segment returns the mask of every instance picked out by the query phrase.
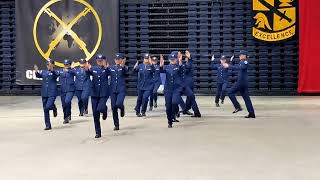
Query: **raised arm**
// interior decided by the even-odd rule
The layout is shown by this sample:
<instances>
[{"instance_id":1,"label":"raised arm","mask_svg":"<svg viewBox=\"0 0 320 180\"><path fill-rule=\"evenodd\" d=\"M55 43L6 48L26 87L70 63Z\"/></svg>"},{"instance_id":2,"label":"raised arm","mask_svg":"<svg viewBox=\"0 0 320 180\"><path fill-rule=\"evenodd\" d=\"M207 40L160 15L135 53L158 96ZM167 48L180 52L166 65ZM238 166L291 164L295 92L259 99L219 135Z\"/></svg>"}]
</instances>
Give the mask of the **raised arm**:
<instances>
[{"instance_id":1,"label":"raised arm","mask_svg":"<svg viewBox=\"0 0 320 180\"><path fill-rule=\"evenodd\" d=\"M213 70L217 70L218 69L218 65L215 61L215 57L216 56L212 55L211 60L211 66Z\"/></svg>"},{"instance_id":2,"label":"raised arm","mask_svg":"<svg viewBox=\"0 0 320 180\"><path fill-rule=\"evenodd\" d=\"M134 72L138 72L139 70L138 66L139 68L139 63L138 59L135 65L134 64L133 70Z\"/></svg>"},{"instance_id":3,"label":"raised arm","mask_svg":"<svg viewBox=\"0 0 320 180\"><path fill-rule=\"evenodd\" d=\"M186 62L185 65L185 69L188 71L192 70L193 65L193 61L191 57L191 55L189 51L187 51L185 52L186 58L185 57Z\"/></svg>"},{"instance_id":4,"label":"raised arm","mask_svg":"<svg viewBox=\"0 0 320 180\"><path fill-rule=\"evenodd\" d=\"M160 61L159 68L160 66L159 70L160 68L160 73L166 73L164 65L164 58L162 54L160 54Z\"/></svg>"},{"instance_id":5,"label":"raised arm","mask_svg":"<svg viewBox=\"0 0 320 180\"><path fill-rule=\"evenodd\" d=\"M38 66L36 65L34 65L35 74L37 78L42 78L42 71L39 71Z\"/></svg>"}]
</instances>

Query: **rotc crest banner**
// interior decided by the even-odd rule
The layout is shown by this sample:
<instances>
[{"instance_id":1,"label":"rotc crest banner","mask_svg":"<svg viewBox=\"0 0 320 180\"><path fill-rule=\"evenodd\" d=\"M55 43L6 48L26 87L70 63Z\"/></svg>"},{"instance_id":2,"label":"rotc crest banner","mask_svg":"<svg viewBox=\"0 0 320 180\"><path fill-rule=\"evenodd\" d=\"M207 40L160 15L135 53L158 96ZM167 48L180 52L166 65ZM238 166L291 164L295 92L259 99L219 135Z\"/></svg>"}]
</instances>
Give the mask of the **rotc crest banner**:
<instances>
[{"instance_id":1,"label":"rotc crest banner","mask_svg":"<svg viewBox=\"0 0 320 180\"><path fill-rule=\"evenodd\" d=\"M93 58L96 53L101 53L106 55L109 60L118 51L119 35L119 4L118 0L16 0L16 45L17 79L17 84L37 84L38 80L35 76L32 65L37 64L40 68L45 68L45 64L47 60L52 59L56 61L56 67L62 67L64 58L77 62L81 59L85 59L89 61Z\"/></svg>"},{"instance_id":2,"label":"rotc crest banner","mask_svg":"<svg viewBox=\"0 0 320 180\"><path fill-rule=\"evenodd\" d=\"M252 28L252 35L257 39L265 41L272 42L284 40L289 38L295 35L297 30L296 24L297 14L297 0L253 0L253 17L254 25Z\"/></svg>"}]
</instances>

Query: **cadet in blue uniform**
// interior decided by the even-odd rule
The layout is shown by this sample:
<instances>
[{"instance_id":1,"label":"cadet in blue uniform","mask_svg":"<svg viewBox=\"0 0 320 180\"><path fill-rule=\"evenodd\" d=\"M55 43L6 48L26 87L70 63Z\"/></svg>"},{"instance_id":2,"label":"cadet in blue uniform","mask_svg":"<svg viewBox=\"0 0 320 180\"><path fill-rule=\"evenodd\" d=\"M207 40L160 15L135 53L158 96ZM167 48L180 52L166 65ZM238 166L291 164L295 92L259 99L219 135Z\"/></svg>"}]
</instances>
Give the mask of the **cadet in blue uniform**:
<instances>
[{"instance_id":1,"label":"cadet in blue uniform","mask_svg":"<svg viewBox=\"0 0 320 180\"><path fill-rule=\"evenodd\" d=\"M221 56L220 60L220 64L216 64L214 61L214 54L212 57L212 61L211 65L213 70L217 70L217 87L215 101L216 107L220 107L219 102L220 98L221 100L221 104L224 104L225 95L227 90L229 79L229 68L225 68L223 65L227 63L227 59L225 56ZM232 58L233 60L233 57Z\"/></svg>"},{"instance_id":2,"label":"cadet in blue uniform","mask_svg":"<svg viewBox=\"0 0 320 180\"><path fill-rule=\"evenodd\" d=\"M239 57L241 62L237 65L232 65L224 64L224 67L227 68L239 71L237 80L233 86L230 90L228 94L230 99L235 107L235 111L232 113L238 113L236 112L242 111L242 109L240 105L235 96L238 91L239 91L245 102L246 107L249 113L247 117L246 115L245 118L255 118L255 114L252 103L249 96L248 89L248 72L247 72L249 64L247 58L247 52L242 50Z\"/></svg>"},{"instance_id":3,"label":"cadet in blue uniform","mask_svg":"<svg viewBox=\"0 0 320 180\"><path fill-rule=\"evenodd\" d=\"M75 95L77 96L78 102L79 112L80 112L79 116L83 116L84 114L88 114L88 102L90 94L91 87L91 83L90 74L86 69L87 63L87 61L83 59L80 59L80 67L74 68L73 70L75 74L75 89L76 87Z\"/></svg>"},{"instance_id":4,"label":"cadet in blue uniform","mask_svg":"<svg viewBox=\"0 0 320 180\"><path fill-rule=\"evenodd\" d=\"M92 109L94 120L95 130L96 134L95 138L100 138L101 136L100 115L101 112L103 115L103 119L104 121L107 117L107 108L106 103L108 99L109 95L109 87L108 80L109 72L107 69L106 57L100 54L96 55L96 60L97 66L92 66L88 63L88 70L89 72L92 76L92 82L91 97Z\"/></svg>"},{"instance_id":5,"label":"cadet in blue uniform","mask_svg":"<svg viewBox=\"0 0 320 180\"><path fill-rule=\"evenodd\" d=\"M134 67L134 71L138 73L138 83L137 87L138 91L137 103L135 108L136 114L139 117L147 116L145 115L148 103L148 100L152 92L153 88L153 75L155 71L154 67L151 63L151 59L149 54L145 54L143 64L139 64L138 60Z\"/></svg>"},{"instance_id":6,"label":"cadet in blue uniform","mask_svg":"<svg viewBox=\"0 0 320 180\"><path fill-rule=\"evenodd\" d=\"M180 104L183 110L182 113L192 115L192 117L201 117L201 114L198 107L193 90L194 90L193 71L193 60L191 59L191 55L189 51L186 51L185 57L185 63L182 64L183 68L183 91L182 91L187 97L185 105L184 102L181 97L180 102ZM178 57L180 62L184 61L182 59L182 55L179 51ZM193 116L189 111L191 109L191 107L194 112Z\"/></svg>"},{"instance_id":7,"label":"cadet in blue uniform","mask_svg":"<svg viewBox=\"0 0 320 180\"><path fill-rule=\"evenodd\" d=\"M50 114L49 111L53 109L53 114L55 118L57 115L57 109L55 105L55 100L58 93L57 86L57 81L58 73L53 69L54 67L54 61L50 59L47 63L47 70L43 70L39 71L37 65L34 65L34 69L36 73L36 77L38 78L42 78L41 94L42 98L45 122L45 129L43 130L51 130Z\"/></svg>"},{"instance_id":8,"label":"cadet in blue uniform","mask_svg":"<svg viewBox=\"0 0 320 180\"><path fill-rule=\"evenodd\" d=\"M150 97L150 101L149 106L150 106L149 110L152 111L154 106L154 108L157 108L157 104L158 94L157 92L161 84L160 71L160 66L158 65L158 61L157 57L153 57L151 58L152 62L153 66L154 66L155 70L153 74L153 83L154 83L152 95L151 93Z\"/></svg>"},{"instance_id":9,"label":"cadet in blue uniform","mask_svg":"<svg viewBox=\"0 0 320 180\"><path fill-rule=\"evenodd\" d=\"M67 124L71 119L71 106L73 95L74 97L75 87L74 78L75 74L71 68L71 61L67 59L65 59L64 62L64 68L59 70L59 80L61 84L61 95L60 93L63 110L64 116L64 122L62 123Z\"/></svg>"},{"instance_id":10,"label":"cadet in blue uniform","mask_svg":"<svg viewBox=\"0 0 320 180\"><path fill-rule=\"evenodd\" d=\"M169 55L170 64L168 65L164 65L164 60L162 55L161 54L160 61L160 72L166 74L166 80L164 88L165 104L166 108L166 112L168 123L168 128L172 128L172 125L175 120L176 113L178 110L178 104L181 97L182 90L183 86L183 82L182 78L183 72L183 67L179 64L183 63L181 62L180 61L178 65L178 53L176 50Z\"/></svg>"},{"instance_id":11,"label":"cadet in blue uniform","mask_svg":"<svg viewBox=\"0 0 320 180\"><path fill-rule=\"evenodd\" d=\"M126 87L125 78L128 72L128 68L125 64L125 58L122 54L118 53L114 61L115 61L115 65L110 66L109 65L108 70L110 74L111 81L110 82L110 94L112 110L113 114L114 128L115 131L119 130L119 124L118 109L120 109L120 116L124 118L125 112L124 101L126 94Z\"/></svg>"}]
</instances>

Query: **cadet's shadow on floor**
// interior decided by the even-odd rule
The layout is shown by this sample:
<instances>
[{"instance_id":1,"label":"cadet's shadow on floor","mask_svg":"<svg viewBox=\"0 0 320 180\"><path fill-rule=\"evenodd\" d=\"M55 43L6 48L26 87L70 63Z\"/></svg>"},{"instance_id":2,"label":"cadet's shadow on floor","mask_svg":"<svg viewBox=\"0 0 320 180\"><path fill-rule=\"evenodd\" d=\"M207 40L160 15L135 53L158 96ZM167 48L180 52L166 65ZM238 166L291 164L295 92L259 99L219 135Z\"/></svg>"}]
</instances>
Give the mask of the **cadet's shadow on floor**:
<instances>
[{"instance_id":1,"label":"cadet's shadow on floor","mask_svg":"<svg viewBox=\"0 0 320 180\"><path fill-rule=\"evenodd\" d=\"M80 144L86 144L91 143L102 144L107 142L111 140L110 139L109 137L111 136L109 136L105 134L105 136L104 134L101 138L97 138L99 139L93 137L89 137L81 141L80 140Z\"/></svg>"},{"instance_id":2,"label":"cadet's shadow on floor","mask_svg":"<svg viewBox=\"0 0 320 180\"><path fill-rule=\"evenodd\" d=\"M121 130L119 131L102 134L102 137L98 139L97 139L93 137L87 138L81 141L80 140L80 144L95 143L103 144L110 141L111 139L111 138L123 136L133 135L134 133L134 131L131 131Z\"/></svg>"},{"instance_id":3,"label":"cadet's shadow on floor","mask_svg":"<svg viewBox=\"0 0 320 180\"><path fill-rule=\"evenodd\" d=\"M209 123L204 120L194 119L195 120L191 119L179 119L180 122L177 122L172 125L175 127L188 128L193 127L206 125Z\"/></svg>"},{"instance_id":4,"label":"cadet's shadow on floor","mask_svg":"<svg viewBox=\"0 0 320 180\"><path fill-rule=\"evenodd\" d=\"M130 126L121 128L120 132L122 130L136 130L145 129L146 126L144 125L138 125L134 126Z\"/></svg>"},{"instance_id":5,"label":"cadet's shadow on floor","mask_svg":"<svg viewBox=\"0 0 320 180\"><path fill-rule=\"evenodd\" d=\"M67 129L72 128L72 126L68 124L69 125L57 126L52 129L58 129L56 130L63 129Z\"/></svg>"},{"instance_id":6,"label":"cadet's shadow on floor","mask_svg":"<svg viewBox=\"0 0 320 180\"><path fill-rule=\"evenodd\" d=\"M89 120L73 120L69 123L72 124L77 124L87 122L89 122Z\"/></svg>"}]
</instances>

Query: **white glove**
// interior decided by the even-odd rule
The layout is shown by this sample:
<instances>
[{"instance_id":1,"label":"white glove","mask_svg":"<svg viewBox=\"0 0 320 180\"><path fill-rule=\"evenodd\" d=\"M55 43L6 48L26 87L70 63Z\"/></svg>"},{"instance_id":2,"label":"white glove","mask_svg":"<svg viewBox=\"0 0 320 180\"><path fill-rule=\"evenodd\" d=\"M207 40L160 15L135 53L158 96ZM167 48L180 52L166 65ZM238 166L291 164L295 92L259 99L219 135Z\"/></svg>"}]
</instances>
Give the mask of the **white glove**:
<instances>
[{"instance_id":1,"label":"white glove","mask_svg":"<svg viewBox=\"0 0 320 180\"><path fill-rule=\"evenodd\" d=\"M232 62L234 58L234 54L230 59L231 63Z\"/></svg>"}]
</instances>

